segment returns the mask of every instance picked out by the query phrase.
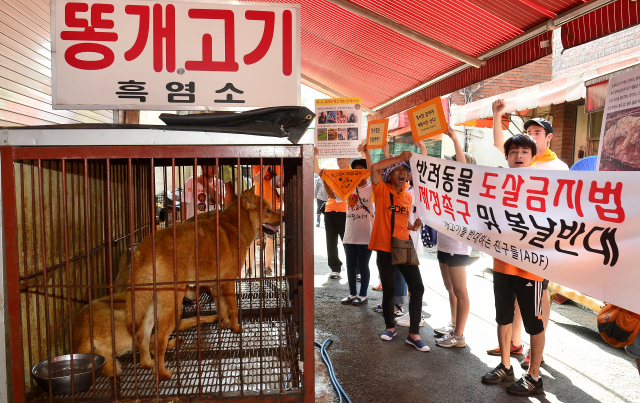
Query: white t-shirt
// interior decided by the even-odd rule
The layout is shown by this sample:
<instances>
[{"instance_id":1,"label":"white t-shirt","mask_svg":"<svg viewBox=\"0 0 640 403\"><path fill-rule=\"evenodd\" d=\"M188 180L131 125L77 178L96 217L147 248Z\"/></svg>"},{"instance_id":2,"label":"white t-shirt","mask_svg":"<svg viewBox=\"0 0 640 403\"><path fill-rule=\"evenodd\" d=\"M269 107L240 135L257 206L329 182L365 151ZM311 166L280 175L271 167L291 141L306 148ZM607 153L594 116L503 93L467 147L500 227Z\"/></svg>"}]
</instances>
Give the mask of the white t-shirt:
<instances>
[{"instance_id":1,"label":"white t-shirt","mask_svg":"<svg viewBox=\"0 0 640 403\"><path fill-rule=\"evenodd\" d=\"M369 182L366 186L356 188L347 201L347 210L345 231L343 243L348 244L368 245L370 240L373 226L373 218L363 206L363 204L368 208L370 212L374 211L371 204L371 198L373 191L372 185ZM336 199L340 202L339 198Z\"/></svg>"},{"instance_id":2,"label":"white t-shirt","mask_svg":"<svg viewBox=\"0 0 640 403\"><path fill-rule=\"evenodd\" d=\"M186 208L186 219L188 219L194 215L193 188L193 177L189 177L185 183L184 190L182 193L182 208ZM200 182L196 181L197 186L196 191L197 208L199 213L215 209L215 200L213 196L207 197L203 186ZM221 189L221 192L219 196L219 202L222 203L224 196L224 183L219 179L211 179L209 183L213 184L214 188Z\"/></svg>"},{"instance_id":3,"label":"white t-shirt","mask_svg":"<svg viewBox=\"0 0 640 403\"><path fill-rule=\"evenodd\" d=\"M421 228L415 231L410 231L410 235L414 245L417 254L420 255L423 253L424 249L421 236ZM417 212L416 198L415 196L414 187L411 187L405 191L412 196L412 207L411 212L409 218L409 223L413 224L418 217Z\"/></svg>"},{"instance_id":4,"label":"white t-shirt","mask_svg":"<svg viewBox=\"0 0 640 403\"><path fill-rule=\"evenodd\" d=\"M533 168L540 170L569 170L568 165L558 158L550 161L539 161L534 163Z\"/></svg>"},{"instance_id":5,"label":"white t-shirt","mask_svg":"<svg viewBox=\"0 0 640 403\"><path fill-rule=\"evenodd\" d=\"M453 254L466 255L470 255L472 248L446 235L445 233L438 231L437 238L437 250L443 252Z\"/></svg>"}]
</instances>

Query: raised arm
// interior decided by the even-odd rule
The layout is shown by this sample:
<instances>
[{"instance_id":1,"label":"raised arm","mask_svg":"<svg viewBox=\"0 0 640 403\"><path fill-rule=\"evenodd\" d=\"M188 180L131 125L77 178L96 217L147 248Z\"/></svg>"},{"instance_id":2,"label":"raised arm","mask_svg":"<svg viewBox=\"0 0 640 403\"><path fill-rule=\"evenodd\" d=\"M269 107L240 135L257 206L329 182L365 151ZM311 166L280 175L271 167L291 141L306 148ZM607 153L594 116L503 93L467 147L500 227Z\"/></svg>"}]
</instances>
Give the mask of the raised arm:
<instances>
[{"instance_id":1,"label":"raised arm","mask_svg":"<svg viewBox=\"0 0 640 403\"><path fill-rule=\"evenodd\" d=\"M448 127L446 132L445 132L447 136L451 138L454 144L454 146L456 154L456 161L465 163L467 161L466 160L463 149L459 140L453 129L449 126Z\"/></svg>"},{"instance_id":2,"label":"raised arm","mask_svg":"<svg viewBox=\"0 0 640 403\"><path fill-rule=\"evenodd\" d=\"M415 142L414 145L420 150L420 154L423 155L427 155L428 152L426 146L422 140L421 141Z\"/></svg>"},{"instance_id":3,"label":"raised arm","mask_svg":"<svg viewBox=\"0 0 640 403\"><path fill-rule=\"evenodd\" d=\"M320 170L317 157L318 153L319 153L317 147L314 147L314 173L319 174L320 174Z\"/></svg>"},{"instance_id":4,"label":"raised arm","mask_svg":"<svg viewBox=\"0 0 640 403\"><path fill-rule=\"evenodd\" d=\"M382 160L372 165L371 170L371 183L376 186L382 179L382 170L402 161L409 161L411 157L411 151L404 151L398 156L393 158L387 159Z\"/></svg>"},{"instance_id":5,"label":"raised arm","mask_svg":"<svg viewBox=\"0 0 640 403\"><path fill-rule=\"evenodd\" d=\"M387 142L383 147L383 154L385 158L386 159L390 158L389 149L389 145Z\"/></svg>"},{"instance_id":6,"label":"raised arm","mask_svg":"<svg viewBox=\"0 0 640 403\"><path fill-rule=\"evenodd\" d=\"M370 170L373 164L371 155L369 150L368 149L366 144L362 144L358 146L358 152L359 150L366 160L368 170L369 168Z\"/></svg>"},{"instance_id":7,"label":"raised arm","mask_svg":"<svg viewBox=\"0 0 640 403\"><path fill-rule=\"evenodd\" d=\"M501 99L498 99L492 103L493 119L493 128L494 146L504 154L504 137L502 125L502 115L506 107L505 101Z\"/></svg>"}]
</instances>

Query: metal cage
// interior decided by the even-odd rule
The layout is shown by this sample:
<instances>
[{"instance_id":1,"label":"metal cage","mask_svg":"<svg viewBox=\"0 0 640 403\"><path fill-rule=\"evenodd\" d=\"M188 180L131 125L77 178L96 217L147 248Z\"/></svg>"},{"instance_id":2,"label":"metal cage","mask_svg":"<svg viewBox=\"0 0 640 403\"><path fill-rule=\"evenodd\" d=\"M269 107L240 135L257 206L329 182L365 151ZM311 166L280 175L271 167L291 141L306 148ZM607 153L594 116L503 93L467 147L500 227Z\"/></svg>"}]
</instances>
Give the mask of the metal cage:
<instances>
[{"instance_id":1,"label":"metal cage","mask_svg":"<svg viewBox=\"0 0 640 403\"><path fill-rule=\"evenodd\" d=\"M266 145L149 146L1 147L1 155L5 266L7 291L10 381L14 402L55 401L173 400L294 401L313 401L313 237L303 232L312 226L312 215L303 213L312 203L312 145ZM130 266L136 245L149 236L153 245L159 231L173 231L173 251L177 248L175 235L184 218L175 200L168 210L167 190L174 190L202 165L232 172L233 202L252 183L251 168L264 172L267 166L276 167L283 173L280 198L282 222L275 238L273 275L265 275L264 231L261 227L248 259L238 253L238 276L234 279L223 279L207 285L212 289L227 281L235 283L239 322L243 329L238 335L214 322L175 332L176 348L165 353L165 360L174 373L170 380L158 381L150 370L141 369L137 352L118 357L123 372L117 377L91 375L91 388L64 397L36 385L30 369L40 362L65 354L74 354L72 328L79 311L89 306L91 343L96 338L90 302L102 297L110 306L112 335L117 333L114 327L114 296L118 291L114 283L120 269ZM175 311L181 311L181 318L198 318L219 312L217 298L206 293L196 276L196 302L175 301ZM219 220L226 202L216 193L214 206L208 205L195 221L206 219ZM157 286L178 287L186 282L148 285L154 289L154 323L157 330ZM195 252L209 246L196 241ZM135 299L135 292L124 291L128 298ZM135 336L131 335L131 345L137 348ZM157 215L165 207L162 221ZM238 229L242 222L238 211Z\"/></svg>"}]
</instances>

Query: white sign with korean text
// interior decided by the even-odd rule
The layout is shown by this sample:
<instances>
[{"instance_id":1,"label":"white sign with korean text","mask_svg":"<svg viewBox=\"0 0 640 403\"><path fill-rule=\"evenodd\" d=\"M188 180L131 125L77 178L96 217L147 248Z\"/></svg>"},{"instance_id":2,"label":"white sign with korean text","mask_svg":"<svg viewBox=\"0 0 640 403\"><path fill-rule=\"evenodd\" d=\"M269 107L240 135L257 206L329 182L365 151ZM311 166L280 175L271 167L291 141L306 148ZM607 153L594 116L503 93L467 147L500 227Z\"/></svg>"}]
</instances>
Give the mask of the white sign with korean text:
<instances>
[{"instance_id":1,"label":"white sign with korean text","mask_svg":"<svg viewBox=\"0 0 640 403\"><path fill-rule=\"evenodd\" d=\"M296 4L282 4L247 2L170 2L135 0L113 0L89 1L51 0L51 21L53 109L207 110L236 109L300 104L300 6Z\"/></svg>"},{"instance_id":2,"label":"white sign with korean text","mask_svg":"<svg viewBox=\"0 0 640 403\"><path fill-rule=\"evenodd\" d=\"M637 267L637 250L640 243L640 189L636 172L621 172L540 171L528 168L504 169L472 165L415 154L410 159L418 214L422 221L439 232L522 269L595 298L621 306L634 312L640 312L640 271Z\"/></svg>"},{"instance_id":3,"label":"white sign with korean text","mask_svg":"<svg viewBox=\"0 0 640 403\"><path fill-rule=\"evenodd\" d=\"M602 123L598 155L598 164L599 170L618 171L640 171L640 141L638 141L638 134L640 126L640 69L635 69L613 77L609 81Z\"/></svg>"},{"instance_id":4,"label":"white sign with korean text","mask_svg":"<svg viewBox=\"0 0 640 403\"><path fill-rule=\"evenodd\" d=\"M316 99L315 104L316 121L315 128L315 144L318 150L317 158L360 158L362 154L356 150L367 136L366 132L362 132L362 127L361 98L336 98L334 99Z\"/></svg>"}]
</instances>

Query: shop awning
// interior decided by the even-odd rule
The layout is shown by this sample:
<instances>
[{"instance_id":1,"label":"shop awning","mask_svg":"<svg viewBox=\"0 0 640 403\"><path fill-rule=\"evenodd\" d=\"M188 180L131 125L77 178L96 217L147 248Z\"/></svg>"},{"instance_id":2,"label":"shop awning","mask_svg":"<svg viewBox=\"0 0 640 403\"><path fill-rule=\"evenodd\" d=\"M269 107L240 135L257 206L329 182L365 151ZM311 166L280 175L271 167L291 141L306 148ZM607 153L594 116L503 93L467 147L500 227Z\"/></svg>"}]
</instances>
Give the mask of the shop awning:
<instances>
[{"instance_id":1,"label":"shop awning","mask_svg":"<svg viewBox=\"0 0 640 403\"><path fill-rule=\"evenodd\" d=\"M501 0L307 0L269 0L276 2L301 3L301 66L303 83L334 96L362 97L365 107L374 109L377 117L388 117L436 96L444 95L485 79L534 61L551 53L552 29L608 4L626 0ZM372 17L380 17L391 23L385 24ZM482 68L472 67L473 59ZM352 6L359 7L360 12L354 12ZM412 35L401 30L398 26L410 31ZM417 39L427 37L431 42Z\"/></svg>"},{"instance_id":2,"label":"shop awning","mask_svg":"<svg viewBox=\"0 0 640 403\"><path fill-rule=\"evenodd\" d=\"M607 95L607 91L609 80L610 78L628 71L630 70L639 68L640 64L637 58L631 59L598 69L601 74L585 82L586 89L585 112L590 113L596 112L604 109Z\"/></svg>"},{"instance_id":3,"label":"shop awning","mask_svg":"<svg viewBox=\"0 0 640 403\"><path fill-rule=\"evenodd\" d=\"M513 113L530 109L574 101L585 97L584 78L595 76L595 69L590 71L520 89L480 100L464 105L451 107L451 125L459 125L468 122L465 126L485 127L474 121L492 117L492 103L497 99L504 99L506 103L505 113Z\"/></svg>"}]
</instances>

